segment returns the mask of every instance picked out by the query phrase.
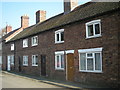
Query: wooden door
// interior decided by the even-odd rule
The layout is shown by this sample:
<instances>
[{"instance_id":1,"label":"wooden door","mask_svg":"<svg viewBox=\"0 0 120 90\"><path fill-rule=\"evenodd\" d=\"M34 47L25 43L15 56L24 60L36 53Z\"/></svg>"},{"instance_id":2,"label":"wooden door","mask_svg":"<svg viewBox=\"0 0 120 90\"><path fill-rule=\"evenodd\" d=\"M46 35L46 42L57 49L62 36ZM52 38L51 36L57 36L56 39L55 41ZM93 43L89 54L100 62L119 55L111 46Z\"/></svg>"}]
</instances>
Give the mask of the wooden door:
<instances>
[{"instance_id":1,"label":"wooden door","mask_svg":"<svg viewBox=\"0 0 120 90\"><path fill-rule=\"evenodd\" d=\"M41 55L41 74L42 76L46 76L46 56L45 55Z\"/></svg>"},{"instance_id":2,"label":"wooden door","mask_svg":"<svg viewBox=\"0 0 120 90\"><path fill-rule=\"evenodd\" d=\"M66 67L67 65L67 70L65 71L67 71L66 75L67 73L67 80L70 81L74 81L74 54L70 53L68 54L67 55L67 61L66 65L67 63Z\"/></svg>"}]
</instances>

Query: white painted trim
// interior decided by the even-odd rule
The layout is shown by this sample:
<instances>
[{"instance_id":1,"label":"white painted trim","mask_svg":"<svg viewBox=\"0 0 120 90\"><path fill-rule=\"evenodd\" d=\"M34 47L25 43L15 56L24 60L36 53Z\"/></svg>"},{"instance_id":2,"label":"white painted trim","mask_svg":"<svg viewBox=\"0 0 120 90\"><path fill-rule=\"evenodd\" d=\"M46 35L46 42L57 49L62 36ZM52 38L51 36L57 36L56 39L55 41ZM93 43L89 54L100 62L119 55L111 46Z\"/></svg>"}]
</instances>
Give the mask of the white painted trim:
<instances>
[{"instance_id":1,"label":"white painted trim","mask_svg":"<svg viewBox=\"0 0 120 90\"><path fill-rule=\"evenodd\" d=\"M64 54L64 51L58 51L56 52L54 53L56 54Z\"/></svg>"},{"instance_id":2,"label":"white painted trim","mask_svg":"<svg viewBox=\"0 0 120 90\"><path fill-rule=\"evenodd\" d=\"M94 48L94 49L83 49L80 51L79 49L78 52L79 52L79 70L80 72L93 72L93 73L103 73L103 71L102 71L102 50L103 48ZM88 53L100 53L101 70L95 70L95 57L94 54L93 55L94 70L87 70L87 59L88 57L86 56L86 70L82 70L80 69L80 53L86 53L87 56ZM85 52L84 50L86 50ZM83 51L82 50L83 50ZM91 51L90 50L91 50Z\"/></svg>"},{"instance_id":3,"label":"white painted trim","mask_svg":"<svg viewBox=\"0 0 120 90\"><path fill-rule=\"evenodd\" d=\"M11 51L14 51L15 47L14 49L15 46L13 42L11 45Z\"/></svg>"},{"instance_id":4,"label":"white painted trim","mask_svg":"<svg viewBox=\"0 0 120 90\"><path fill-rule=\"evenodd\" d=\"M93 52L98 52L102 51L103 48L101 47L102 48L97 48L85 49L79 49L78 52L80 53Z\"/></svg>"},{"instance_id":5,"label":"white painted trim","mask_svg":"<svg viewBox=\"0 0 120 90\"><path fill-rule=\"evenodd\" d=\"M74 50L66 50L65 52L66 54L70 53L74 53Z\"/></svg>"},{"instance_id":6,"label":"white painted trim","mask_svg":"<svg viewBox=\"0 0 120 90\"><path fill-rule=\"evenodd\" d=\"M61 53L57 53L57 54L55 54L55 70L64 70L65 67L64 68L61 68L61 55L65 55L63 53L61 54ZM59 56L59 61L60 61L60 67L57 67L57 56ZM64 62L64 65L65 65L65 62ZM63 52L63 51L62 51ZM65 60L64 60L65 61Z\"/></svg>"},{"instance_id":7,"label":"white painted trim","mask_svg":"<svg viewBox=\"0 0 120 90\"><path fill-rule=\"evenodd\" d=\"M99 19L97 20L93 20L89 22L86 23L87 26L89 23L89 25L97 22L101 22L101 20Z\"/></svg>"},{"instance_id":8,"label":"white painted trim","mask_svg":"<svg viewBox=\"0 0 120 90\"><path fill-rule=\"evenodd\" d=\"M31 42L32 46L37 46L38 44L38 36L34 36L32 37L31 38ZM33 42L33 38L34 38L37 37L37 43L34 44Z\"/></svg>"},{"instance_id":9,"label":"white painted trim","mask_svg":"<svg viewBox=\"0 0 120 90\"><path fill-rule=\"evenodd\" d=\"M101 20L99 18L98 20L94 20L89 22L85 24L86 26L86 39L98 37L99 37L103 36L101 34ZM88 25L93 25L93 36L88 36ZM95 24L99 24L100 26L100 34L95 34Z\"/></svg>"},{"instance_id":10,"label":"white painted trim","mask_svg":"<svg viewBox=\"0 0 120 90\"><path fill-rule=\"evenodd\" d=\"M64 29L60 29L60 30L55 31L55 44L62 43L64 43L64 41L61 41L61 32L64 32ZM57 34L59 34L59 41L57 41Z\"/></svg>"},{"instance_id":11,"label":"white painted trim","mask_svg":"<svg viewBox=\"0 0 120 90\"><path fill-rule=\"evenodd\" d=\"M23 39L23 48L24 48L28 47L28 39ZM26 47L25 45L24 47L24 42L27 43Z\"/></svg>"},{"instance_id":12,"label":"white painted trim","mask_svg":"<svg viewBox=\"0 0 120 90\"><path fill-rule=\"evenodd\" d=\"M64 32L64 29L60 29L56 31L55 32L55 33Z\"/></svg>"}]
</instances>

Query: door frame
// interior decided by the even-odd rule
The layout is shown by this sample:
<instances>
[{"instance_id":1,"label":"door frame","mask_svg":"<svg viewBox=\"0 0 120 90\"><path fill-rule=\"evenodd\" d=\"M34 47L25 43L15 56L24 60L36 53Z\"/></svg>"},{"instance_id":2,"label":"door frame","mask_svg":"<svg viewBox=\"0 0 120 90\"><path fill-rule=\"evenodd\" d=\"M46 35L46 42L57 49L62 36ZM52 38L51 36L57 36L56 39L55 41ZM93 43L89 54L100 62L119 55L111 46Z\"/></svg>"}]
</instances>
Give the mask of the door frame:
<instances>
[{"instance_id":1,"label":"door frame","mask_svg":"<svg viewBox=\"0 0 120 90\"><path fill-rule=\"evenodd\" d=\"M66 80L68 80L67 67L67 54L71 54L69 53L74 54L74 50L67 50L65 51L66 55Z\"/></svg>"},{"instance_id":2,"label":"door frame","mask_svg":"<svg viewBox=\"0 0 120 90\"><path fill-rule=\"evenodd\" d=\"M11 71L11 56L9 54L7 57L7 71ZM9 65L9 70L8 68ZM8 58L9 58L9 59L8 60ZM9 63L8 64L8 62L9 62Z\"/></svg>"}]
</instances>

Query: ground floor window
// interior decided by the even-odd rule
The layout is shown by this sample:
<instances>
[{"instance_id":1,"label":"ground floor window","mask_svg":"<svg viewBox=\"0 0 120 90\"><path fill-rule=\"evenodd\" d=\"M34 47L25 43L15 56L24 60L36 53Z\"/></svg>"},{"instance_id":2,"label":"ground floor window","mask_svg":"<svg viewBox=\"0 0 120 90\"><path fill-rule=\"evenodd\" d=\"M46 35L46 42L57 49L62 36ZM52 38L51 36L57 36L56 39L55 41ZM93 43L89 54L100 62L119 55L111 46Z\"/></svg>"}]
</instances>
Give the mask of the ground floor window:
<instances>
[{"instance_id":1,"label":"ground floor window","mask_svg":"<svg viewBox=\"0 0 120 90\"><path fill-rule=\"evenodd\" d=\"M32 55L32 66L38 66L38 55Z\"/></svg>"},{"instance_id":2,"label":"ground floor window","mask_svg":"<svg viewBox=\"0 0 120 90\"><path fill-rule=\"evenodd\" d=\"M64 51L59 51L61 52L55 52L55 69L64 70Z\"/></svg>"},{"instance_id":3,"label":"ground floor window","mask_svg":"<svg viewBox=\"0 0 120 90\"><path fill-rule=\"evenodd\" d=\"M28 66L28 56L23 56L23 66Z\"/></svg>"},{"instance_id":4,"label":"ground floor window","mask_svg":"<svg viewBox=\"0 0 120 90\"><path fill-rule=\"evenodd\" d=\"M14 55L11 55L10 58L12 66L13 64L14 66Z\"/></svg>"},{"instance_id":5,"label":"ground floor window","mask_svg":"<svg viewBox=\"0 0 120 90\"><path fill-rule=\"evenodd\" d=\"M79 69L80 71L91 72L102 72L102 48L94 48L92 49L84 49L78 50L79 54Z\"/></svg>"}]
</instances>

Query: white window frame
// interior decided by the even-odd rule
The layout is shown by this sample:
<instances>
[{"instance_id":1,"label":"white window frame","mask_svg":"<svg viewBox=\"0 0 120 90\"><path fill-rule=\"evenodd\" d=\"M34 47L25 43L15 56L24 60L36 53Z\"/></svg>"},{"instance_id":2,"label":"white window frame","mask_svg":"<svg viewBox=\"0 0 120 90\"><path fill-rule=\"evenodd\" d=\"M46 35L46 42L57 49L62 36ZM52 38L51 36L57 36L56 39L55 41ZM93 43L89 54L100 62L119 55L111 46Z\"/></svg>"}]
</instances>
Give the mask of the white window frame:
<instances>
[{"instance_id":1,"label":"white window frame","mask_svg":"<svg viewBox=\"0 0 120 90\"><path fill-rule=\"evenodd\" d=\"M14 51L14 44L15 43L11 44L11 51Z\"/></svg>"},{"instance_id":2,"label":"white window frame","mask_svg":"<svg viewBox=\"0 0 120 90\"><path fill-rule=\"evenodd\" d=\"M28 46L28 39L24 39L23 42L23 48L29 47ZM27 44L24 44L25 43Z\"/></svg>"},{"instance_id":3,"label":"white window frame","mask_svg":"<svg viewBox=\"0 0 120 90\"><path fill-rule=\"evenodd\" d=\"M64 51L57 51L57 52L55 52L55 70L64 70L65 67L65 60L64 60L64 68L61 67L61 55L63 55L64 56ZM60 62L59 65L60 65L60 67L57 67L57 56L59 56L59 61ZM65 59L65 58L64 58Z\"/></svg>"},{"instance_id":4,"label":"white window frame","mask_svg":"<svg viewBox=\"0 0 120 90\"><path fill-rule=\"evenodd\" d=\"M35 57L33 60L33 57L39 56L37 55L32 55L32 62L32 66L38 66L38 64L34 64L36 62L35 59L36 61ZM33 63L33 62L34 62L34 63Z\"/></svg>"},{"instance_id":5,"label":"white window frame","mask_svg":"<svg viewBox=\"0 0 120 90\"><path fill-rule=\"evenodd\" d=\"M28 56L26 55L24 56L23 57L23 66L28 66ZM25 63L24 64L24 62L25 62Z\"/></svg>"},{"instance_id":6,"label":"white window frame","mask_svg":"<svg viewBox=\"0 0 120 90\"><path fill-rule=\"evenodd\" d=\"M93 48L89 49L82 49L78 50L79 56L79 71L84 72L89 72L102 73L102 49L104 48ZM80 65L80 55L81 53L85 53L86 55L86 59L85 57L86 61L86 70L81 70ZM100 53L100 58L101 66L101 70L95 70L95 53ZM93 58L93 70L87 70L87 59L89 58ZM87 54L91 53L92 53L92 57L87 57Z\"/></svg>"},{"instance_id":7,"label":"white window frame","mask_svg":"<svg viewBox=\"0 0 120 90\"><path fill-rule=\"evenodd\" d=\"M39 45L38 44L38 36L35 36L31 38L32 47L33 46ZM36 39L37 38L36 42L37 40L37 43L36 43L32 40Z\"/></svg>"},{"instance_id":8,"label":"white window frame","mask_svg":"<svg viewBox=\"0 0 120 90\"><path fill-rule=\"evenodd\" d=\"M90 38L101 37L101 20L100 19L98 20L94 20L87 23L86 24L86 39ZM93 25L93 36L88 36L88 27L89 25ZM100 28L100 34L95 34L95 25L98 24L99 24Z\"/></svg>"},{"instance_id":9,"label":"white window frame","mask_svg":"<svg viewBox=\"0 0 120 90\"><path fill-rule=\"evenodd\" d=\"M14 55L10 55L11 64L14 65Z\"/></svg>"},{"instance_id":10,"label":"white window frame","mask_svg":"<svg viewBox=\"0 0 120 90\"><path fill-rule=\"evenodd\" d=\"M61 41L61 33L64 32L64 29L60 29L60 30L55 31L55 41L56 45L58 43L64 43L64 41ZM57 41L57 34L59 34L59 41Z\"/></svg>"}]
</instances>

